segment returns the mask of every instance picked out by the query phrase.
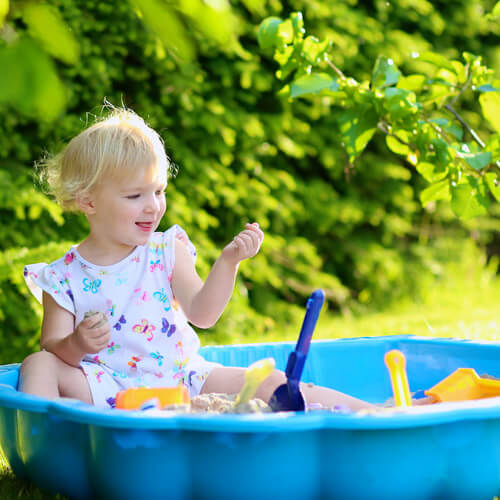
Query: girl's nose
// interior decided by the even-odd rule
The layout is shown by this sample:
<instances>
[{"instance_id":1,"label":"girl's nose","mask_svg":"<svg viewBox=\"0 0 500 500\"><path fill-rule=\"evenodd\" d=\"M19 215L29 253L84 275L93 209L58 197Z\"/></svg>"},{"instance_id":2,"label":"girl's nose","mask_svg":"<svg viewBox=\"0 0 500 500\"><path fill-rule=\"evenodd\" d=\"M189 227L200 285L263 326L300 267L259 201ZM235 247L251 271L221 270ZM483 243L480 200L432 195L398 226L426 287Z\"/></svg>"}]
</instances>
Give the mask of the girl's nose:
<instances>
[{"instance_id":1,"label":"girl's nose","mask_svg":"<svg viewBox=\"0 0 500 500\"><path fill-rule=\"evenodd\" d=\"M160 202L157 197L153 195L152 197L148 197L145 209L146 212L155 212L159 211L160 207Z\"/></svg>"}]
</instances>

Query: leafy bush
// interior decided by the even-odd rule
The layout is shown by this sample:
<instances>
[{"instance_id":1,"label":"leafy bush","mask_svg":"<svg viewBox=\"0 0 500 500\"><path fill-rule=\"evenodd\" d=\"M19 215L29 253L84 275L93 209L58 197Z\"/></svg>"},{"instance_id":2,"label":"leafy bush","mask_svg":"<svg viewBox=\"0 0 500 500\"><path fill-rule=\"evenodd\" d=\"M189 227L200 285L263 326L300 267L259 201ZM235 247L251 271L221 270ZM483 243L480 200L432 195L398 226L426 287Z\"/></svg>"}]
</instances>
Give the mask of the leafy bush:
<instances>
[{"instance_id":1,"label":"leafy bush","mask_svg":"<svg viewBox=\"0 0 500 500\"><path fill-rule=\"evenodd\" d=\"M426 182L401 158L387 151L383 138L375 137L354 167L341 145L337 119L325 97L291 100L279 92L282 85L273 74L277 67L271 55L262 55L257 45L256 26L267 16L287 17L292 11L303 11L309 33L333 41L332 62L346 74L356 75L359 81L368 80L378 55L390 57L406 76L420 64L408 55L429 50L457 59L463 51L482 54L487 64L495 63L498 24L486 18L482 9L494 6L482 1L435 2L404 0L358 5L355 1L327 2L298 0L257 2L250 0L233 1L230 25L239 39L227 32L225 43L211 37L187 7L203 2L179 2L177 9L163 7L159 1L109 2L74 0L52 0L43 4L21 3L9 13L0 44L0 65L18 64L19 73L0 82L0 323L3 331L0 362L18 360L36 348L41 311L23 284L22 267L26 262L51 261L86 233L86 224L82 216L62 216L61 211L32 184L32 164L47 151L54 152L86 126L90 114L100 115L104 98L118 105L122 102L142 115L165 139L166 149L180 169L167 191L167 212L162 228L177 222L186 229L199 250L199 273L205 277L219 250L248 220L258 220L267 234L262 251L254 260L242 263L234 297L225 315L205 342L228 342L259 338L298 322L305 298L316 286L325 289L331 310L355 310L384 305L396 298L417 292L430 276L440 274L443 262L460 258L463 239L473 235L480 244L493 244L498 224L496 204L491 206L488 214L472 222L457 222L447 205L438 202L424 210L417 199ZM60 27L58 43L50 45L24 7L50 6L50 22ZM488 133L477 109L466 95L460 110L481 135ZM174 29L160 33L153 14L172 15Z\"/></svg>"}]
</instances>

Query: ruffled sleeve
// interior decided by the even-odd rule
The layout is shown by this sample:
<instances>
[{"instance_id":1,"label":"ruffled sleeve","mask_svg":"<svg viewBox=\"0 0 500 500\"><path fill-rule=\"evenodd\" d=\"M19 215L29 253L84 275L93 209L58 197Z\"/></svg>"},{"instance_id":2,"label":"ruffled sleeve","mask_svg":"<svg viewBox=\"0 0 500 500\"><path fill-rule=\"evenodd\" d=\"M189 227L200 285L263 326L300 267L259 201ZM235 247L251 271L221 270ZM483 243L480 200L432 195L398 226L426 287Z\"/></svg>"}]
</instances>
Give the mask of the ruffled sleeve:
<instances>
[{"instance_id":1,"label":"ruffled sleeve","mask_svg":"<svg viewBox=\"0 0 500 500\"><path fill-rule=\"evenodd\" d=\"M196 261L197 253L195 247L189 238L187 234L184 229L182 229L179 225L175 225L171 228L175 235L175 239L177 239L184 243L188 250L188 251L192 258L194 264Z\"/></svg>"},{"instance_id":2,"label":"ruffled sleeve","mask_svg":"<svg viewBox=\"0 0 500 500\"><path fill-rule=\"evenodd\" d=\"M60 270L57 265L58 261L51 264L39 263L25 266L24 271L24 275L27 285L30 290L40 303L42 303L42 292L44 291L50 295L59 305L73 314L75 314L75 309L73 301L73 295L69 284L68 275L65 276L64 271Z\"/></svg>"},{"instance_id":3,"label":"ruffled sleeve","mask_svg":"<svg viewBox=\"0 0 500 500\"><path fill-rule=\"evenodd\" d=\"M175 264L175 240L181 241L186 247L195 264L197 255L195 247L184 230L178 225L174 225L164 232L162 237L165 248L166 254L165 256L168 268L169 280Z\"/></svg>"}]
</instances>

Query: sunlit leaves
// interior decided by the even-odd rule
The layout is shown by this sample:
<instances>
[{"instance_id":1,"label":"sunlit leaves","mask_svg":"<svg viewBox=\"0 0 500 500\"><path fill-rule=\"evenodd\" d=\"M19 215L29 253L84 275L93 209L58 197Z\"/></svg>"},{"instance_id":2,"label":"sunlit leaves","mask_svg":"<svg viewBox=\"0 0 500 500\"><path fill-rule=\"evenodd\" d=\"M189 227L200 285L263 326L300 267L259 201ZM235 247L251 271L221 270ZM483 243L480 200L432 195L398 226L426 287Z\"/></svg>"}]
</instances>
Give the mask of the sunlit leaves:
<instances>
[{"instance_id":1,"label":"sunlit leaves","mask_svg":"<svg viewBox=\"0 0 500 500\"><path fill-rule=\"evenodd\" d=\"M449 135L453 138L460 141L463 139L463 131L461 127L456 123L451 121L446 118L440 117L436 117L438 118L433 118L429 120L429 122L435 124L438 130L444 133Z\"/></svg>"},{"instance_id":2,"label":"sunlit leaves","mask_svg":"<svg viewBox=\"0 0 500 500\"><path fill-rule=\"evenodd\" d=\"M64 22L60 14L54 7L45 4L32 2L26 4L22 11L23 19L27 26L29 34L52 56L66 63L71 64L76 63L79 57L79 47L77 42L67 26Z\"/></svg>"},{"instance_id":3,"label":"sunlit leaves","mask_svg":"<svg viewBox=\"0 0 500 500\"><path fill-rule=\"evenodd\" d=\"M0 29L3 25L6 17L9 11L9 0L0 0Z\"/></svg>"},{"instance_id":4,"label":"sunlit leaves","mask_svg":"<svg viewBox=\"0 0 500 500\"><path fill-rule=\"evenodd\" d=\"M173 5L157 0L130 0L137 9L144 22L161 41L166 48L181 62L190 62L194 60L197 50L197 46L193 31L197 31L207 38L219 44L231 44L236 25L228 3L224 0L216 2L204 2L200 0L181 0L175 9ZM234 42L235 49L239 46Z\"/></svg>"},{"instance_id":5,"label":"sunlit leaves","mask_svg":"<svg viewBox=\"0 0 500 500\"><path fill-rule=\"evenodd\" d=\"M444 166L439 166L433 163L425 162L419 162L416 166L417 171L429 182L432 183L437 182L445 178L448 174L448 168Z\"/></svg>"},{"instance_id":6,"label":"sunlit leaves","mask_svg":"<svg viewBox=\"0 0 500 500\"><path fill-rule=\"evenodd\" d=\"M429 202L441 200L450 200L450 186L448 180L443 180L433 184L428 187L421 192L420 195L421 202L423 206L426 206Z\"/></svg>"},{"instance_id":7,"label":"sunlit leaves","mask_svg":"<svg viewBox=\"0 0 500 500\"><path fill-rule=\"evenodd\" d=\"M498 175L496 173L490 172L485 174L484 178L489 190L494 197L497 201L500 201L500 183L498 179Z\"/></svg>"},{"instance_id":8,"label":"sunlit leaves","mask_svg":"<svg viewBox=\"0 0 500 500\"><path fill-rule=\"evenodd\" d=\"M489 203L489 199L487 194L487 190L482 180L467 175L464 180L451 188L451 207L455 214L463 219L467 219L486 214Z\"/></svg>"},{"instance_id":9,"label":"sunlit leaves","mask_svg":"<svg viewBox=\"0 0 500 500\"><path fill-rule=\"evenodd\" d=\"M486 145L485 149L486 151L490 151L492 154L492 161L496 162L500 160L500 134L491 134L488 139Z\"/></svg>"},{"instance_id":10,"label":"sunlit leaves","mask_svg":"<svg viewBox=\"0 0 500 500\"><path fill-rule=\"evenodd\" d=\"M451 72L456 73L456 69L454 65L447 58L440 54L433 52L428 51L418 55L418 59L421 61L430 63L440 68L444 68Z\"/></svg>"},{"instance_id":11,"label":"sunlit leaves","mask_svg":"<svg viewBox=\"0 0 500 500\"><path fill-rule=\"evenodd\" d=\"M329 40L327 39L322 42L315 37L309 36L304 39L302 48L304 56L309 63L313 64L321 62L325 57L326 53L329 48L330 44Z\"/></svg>"},{"instance_id":12,"label":"sunlit leaves","mask_svg":"<svg viewBox=\"0 0 500 500\"><path fill-rule=\"evenodd\" d=\"M405 89L409 91L418 92L422 90L427 81L427 79L424 75L415 74L406 76L404 76L399 79L397 86L398 88Z\"/></svg>"},{"instance_id":13,"label":"sunlit leaves","mask_svg":"<svg viewBox=\"0 0 500 500\"><path fill-rule=\"evenodd\" d=\"M321 92L323 90L327 90L334 91L338 90L339 86L336 79L325 73L312 73L298 78L290 85L290 95L292 98L307 94L313 94Z\"/></svg>"},{"instance_id":14,"label":"sunlit leaves","mask_svg":"<svg viewBox=\"0 0 500 500\"><path fill-rule=\"evenodd\" d=\"M27 38L22 38L7 46L0 47L0 68L9 68L9 78L0 78L0 103L13 105L27 115L36 116L48 121L55 119L64 109L66 102L66 95L65 90L55 70L52 60L31 40Z\"/></svg>"},{"instance_id":15,"label":"sunlit leaves","mask_svg":"<svg viewBox=\"0 0 500 500\"><path fill-rule=\"evenodd\" d=\"M386 136L386 143L389 149L393 152L400 155L406 155L410 154L412 150L411 147L412 135L407 131L403 129L399 129L401 130L396 130Z\"/></svg>"},{"instance_id":16,"label":"sunlit leaves","mask_svg":"<svg viewBox=\"0 0 500 500\"><path fill-rule=\"evenodd\" d=\"M140 12L146 24L158 37L168 49L178 57L186 61L190 61L194 59L195 55L195 47L193 42L187 35L183 25L177 13L170 7L158 0L131 0Z\"/></svg>"},{"instance_id":17,"label":"sunlit leaves","mask_svg":"<svg viewBox=\"0 0 500 500\"><path fill-rule=\"evenodd\" d=\"M418 112L418 106L416 102L416 96L413 92L403 89L391 87L385 89L384 94L386 98L384 105L391 116L393 120L397 121L411 119L412 115L416 115Z\"/></svg>"},{"instance_id":18,"label":"sunlit leaves","mask_svg":"<svg viewBox=\"0 0 500 500\"><path fill-rule=\"evenodd\" d=\"M492 156L491 152L479 152L475 153L461 153L460 155L473 169L477 170L481 170L485 167L490 164Z\"/></svg>"},{"instance_id":19,"label":"sunlit leaves","mask_svg":"<svg viewBox=\"0 0 500 500\"><path fill-rule=\"evenodd\" d=\"M483 93L479 96L479 100L482 110L484 116L489 122L496 132L500 132L500 92L486 92L488 93Z\"/></svg>"},{"instance_id":20,"label":"sunlit leaves","mask_svg":"<svg viewBox=\"0 0 500 500\"><path fill-rule=\"evenodd\" d=\"M268 17L261 23L258 29L257 34L257 39L260 47L265 50L270 49L275 47L277 43L278 27L284 21L280 18L276 17Z\"/></svg>"},{"instance_id":21,"label":"sunlit leaves","mask_svg":"<svg viewBox=\"0 0 500 500\"><path fill-rule=\"evenodd\" d=\"M271 18L262 22L259 32L260 46L274 49L274 59L281 67L276 73L279 79L292 79L281 91L293 98L330 91L335 98L329 102L340 108L335 112L341 135L341 142L351 163L362 154L378 128L384 133L387 147L394 153L404 156L431 185L422 194L422 203L442 199L452 199L455 213L466 218L483 213L488 203L486 184L477 180L496 159L494 152L464 143L464 128L469 129L461 118L456 120L446 117L447 112L456 113L448 104L454 104L468 87L481 93L480 100L483 114L498 132L500 125L500 94L492 71L483 64L480 56L464 52L462 61L449 59L441 53L426 51L415 55L419 63L428 63L434 67L428 75L415 73L404 77L391 57L379 56L375 62L369 82L357 82L332 64L330 69L336 73L334 77L318 69L327 58L328 43L310 36L304 37L302 17L296 13L287 20ZM484 144L471 132L479 144ZM468 195L471 199L469 203L464 202Z\"/></svg>"},{"instance_id":22,"label":"sunlit leaves","mask_svg":"<svg viewBox=\"0 0 500 500\"><path fill-rule=\"evenodd\" d=\"M189 19L190 27L195 28L205 37L214 41L220 45L229 44L234 35L236 21L232 14L229 4L226 0L220 0L208 2L201 0L179 0L178 9L181 13ZM189 37L189 29L185 31Z\"/></svg>"},{"instance_id":23,"label":"sunlit leaves","mask_svg":"<svg viewBox=\"0 0 500 500\"><path fill-rule=\"evenodd\" d=\"M368 102L355 109L347 110L339 114L339 125L342 137L342 141L351 162L353 162L364 150L376 131L378 117L373 107Z\"/></svg>"},{"instance_id":24,"label":"sunlit leaves","mask_svg":"<svg viewBox=\"0 0 500 500\"><path fill-rule=\"evenodd\" d=\"M376 61L373 72L372 77L371 84L373 88L378 88L395 85L398 81L401 75L400 71L397 68L392 59L383 56L379 56Z\"/></svg>"}]
</instances>

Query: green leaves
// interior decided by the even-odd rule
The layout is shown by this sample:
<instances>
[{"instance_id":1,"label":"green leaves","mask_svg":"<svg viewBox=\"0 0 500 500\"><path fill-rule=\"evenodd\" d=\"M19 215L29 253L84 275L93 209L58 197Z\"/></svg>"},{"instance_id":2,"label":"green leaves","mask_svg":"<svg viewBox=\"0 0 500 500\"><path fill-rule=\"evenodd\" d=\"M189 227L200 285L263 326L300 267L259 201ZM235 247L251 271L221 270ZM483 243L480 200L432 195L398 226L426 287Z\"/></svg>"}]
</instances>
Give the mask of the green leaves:
<instances>
[{"instance_id":1,"label":"green leaves","mask_svg":"<svg viewBox=\"0 0 500 500\"><path fill-rule=\"evenodd\" d=\"M257 40L261 48L265 50L269 49L273 49L277 45L278 37L278 31L279 25L284 21L280 18L276 17L268 17L262 21L257 31Z\"/></svg>"},{"instance_id":2,"label":"green leaves","mask_svg":"<svg viewBox=\"0 0 500 500\"><path fill-rule=\"evenodd\" d=\"M52 61L31 39L21 38L15 42L7 46L0 47L0 67L9 69L9 78L0 78L0 104L8 104L13 105L29 116L36 116L48 122L57 118L64 109L66 104L66 92L56 72Z\"/></svg>"},{"instance_id":3,"label":"green leaves","mask_svg":"<svg viewBox=\"0 0 500 500\"><path fill-rule=\"evenodd\" d=\"M479 96L479 100L484 117L488 120L491 125L496 132L500 132L500 92L486 92L488 93L483 93Z\"/></svg>"},{"instance_id":4,"label":"green leaves","mask_svg":"<svg viewBox=\"0 0 500 500\"><path fill-rule=\"evenodd\" d=\"M262 23L258 33L261 47L275 47L274 58L281 66L277 73L280 79L288 78L295 72L291 82L284 88L292 98L316 94L320 92L333 92L330 102L334 105L341 136L341 142L351 164L362 154L378 128L386 134L386 146L394 153L404 156L431 185L422 192L422 203L444 199L452 202L452 209L460 217L468 218L485 213L488 206L488 191L497 196L496 180L483 176L500 155L500 141L490 137L486 151L479 137L456 112L453 106L469 86L480 93L479 100L483 114L496 132L500 131L500 93L492 71L482 63L481 57L468 52L463 52L463 61L449 59L443 54L425 50L415 57L418 62L434 66L429 75L416 73L404 77L392 58L380 55L375 62L369 82L360 82L345 76L340 69L331 64L329 70L335 72L335 77L323 70L329 40L320 41L310 36L304 37L302 17L295 13L288 19L269 18ZM468 130L481 148L464 142L464 129ZM449 110L453 115L451 119L445 115Z\"/></svg>"},{"instance_id":5,"label":"green leaves","mask_svg":"<svg viewBox=\"0 0 500 500\"><path fill-rule=\"evenodd\" d=\"M314 73L307 75L305 75L294 80L290 87L290 97L294 98L297 97L308 94L315 94L320 92L323 90L329 90L334 92L338 90L339 86L336 78L334 78L325 73Z\"/></svg>"},{"instance_id":6,"label":"green leaves","mask_svg":"<svg viewBox=\"0 0 500 500\"><path fill-rule=\"evenodd\" d=\"M152 30L165 46L169 50L178 57L188 62L193 60L195 56L195 47L192 40L187 36L183 25L179 17L175 11L159 0L131 0L140 13L148 27Z\"/></svg>"},{"instance_id":7,"label":"green leaves","mask_svg":"<svg viewBox=\"0 0 500 500\"><path fill-rule=\"evenodd\" d=\"M375 88L380 88L390 86L397 84L401 74L395 65L392 59L383 56L379 56L375 64L372 76L371 82L371 86Z\"/></svg>"},{"instance_id":8,"label":"green leaves","mask_svg":"<svg viewBox=\"0 0 500 500\"><path fill-rule=\"evenodd\" d=\"M455 66L447 58L440 54L433 52L428 51L418 55L418 59L421 61L430 63L440 68L444 68L453 73L457 73Z\"/></svg>"},{"instance_id":9,"label":"green leaves","mask_svg":"<svg viewBox=\"0 0 500 500\"><path fill-rule=\"evenodd\" d=\"M456 215L464 219L468 219L486 214L489 204L489 199L487 195L487 190L482 180L467 175L465 180L456 185L451 187L451 208Z\"/></svg>"},{"instance_id":10,"label":"green leaves","mask_svg":"<svg viewBox=\"0 0 500 500\"><path fill-rule=\"evenodd\" d=\"M23 19L27 26L29 34L51 55L55 58L69 64L75 64L79 58L79 45L63 20L60 14L54 7L40 3L27 3L22 11Z\"/></svg>"},{"instance_id":11,"label":"green leaves","mask_svg":"<svg viewBox=\"0 0 500 500\"><path fill-rule=\"evenodd\" d=\"M9 0L0 0L0 28L2 27L9 11Z\"/></svg>"},{"instance_id":12,"label":"green leaves","mask_svg":"<svg viewBox=\"0 0 500 500\"><path fill-rule=\"evenodd\" d=\"M489 190L496 200L496 201L500 201L500 183L499 183L497 174L491 172L485 174L484 178Z\"/></svg>"},{"instance_id":13,"label":"green leaves","mask_svg":"<svg viewBox=\"0 0 500 500\"><path fill-rule=\"evenodd\" d=\"M450 200L450 186L448 180L445 180L435 183L423 190L420 194L420 199L423 206L425 206L430 202L441 200Z\"/></svg>"},{"instance_id":14,"label":"green leaves","mask_svg":"<svg viewBox=\"0 0 500 500\"><path fill-rule=\"evenodd\" d=\"M460 153L460 156L465 159L465 160L473 169L477 170L481 170L491 163L492 156L491 152L478 152L476 153Z\"/></svg>"},{"instance_id":15,"label":"green leaves","mask_svg":"<svg viewBox=\"0 0 500 500\"><path fill-rule=\"evenodd\" d=\"M354 109L350 109L339 114L339 124L343 145L349 157L351 164L364 150L376 131L378 117L372 105L368 103L366 103Z\"/></svg>"}]
</instances>

